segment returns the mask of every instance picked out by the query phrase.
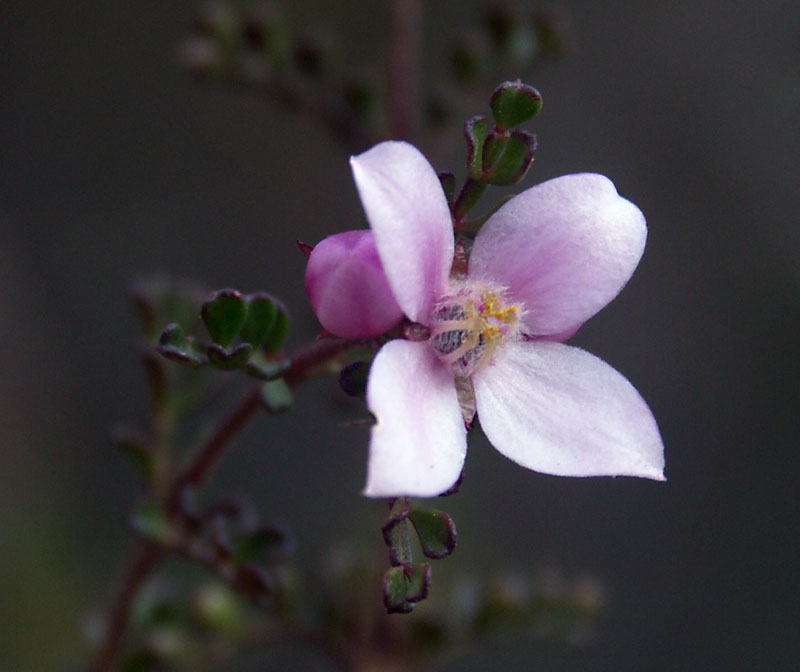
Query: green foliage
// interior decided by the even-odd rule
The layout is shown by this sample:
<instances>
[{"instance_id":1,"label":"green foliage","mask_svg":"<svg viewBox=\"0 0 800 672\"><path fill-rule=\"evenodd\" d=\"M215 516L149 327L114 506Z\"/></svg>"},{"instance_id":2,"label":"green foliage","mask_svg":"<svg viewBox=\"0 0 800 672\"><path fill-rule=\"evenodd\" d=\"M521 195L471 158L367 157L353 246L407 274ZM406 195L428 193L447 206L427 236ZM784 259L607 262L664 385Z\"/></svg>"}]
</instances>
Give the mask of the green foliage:
<instances>
[{"instance_id":1,"label":"green foliage","mask_svg":"<svg viewBox=\"0 0 800 672\"><path fill-rule=\"evenodd\" d=\"M415 507L411 508L408 516L418 536L424 555L429 558L438 559L451 555L455 550L457 535L454 521L447 513L440 511Z\"/></svg>"},{"instance_id":2,"label":"green foliage","mask_svg":"<svg viewBox=\"0 0 800 672\"><path fill-rule=\"evenodd\" d=\"M290 388L282 378L265 382L261 387L261 398L266 408L273 413L279 413L288 409L291 405L293 401L293 396Z\"/></svg>"},{"instance_id":3,"label":"green foliage","mask_svg":"<svg viewBox=\"0 0 800 672\"><path fill-rule=\"evenodd\" d=\"M486 118L481 116L476 116L465 122L464 131L467 147L467 173L472 180L480 180L483 174L483 163L484 145L488 131L488 122Z\"/></svg>"},{"instance_id":4,"label":"green foliage","mask_svg":"<svg viewBox=\"0 0 800 672\"><path fill-rule=\"evenodd\" d=\"M494 160L492 165L486 170L485 179L490 184L500 186L509 186L515 184L524 178L534 159L537 145L536 136L525 131L519 130L514 130L503 139L502 143L497 143L502 148Z\"/></svg>"},{"instance_id":5,"label":"green foliage","mask_svg":"<svg viewBox=\"0 0 800 672\"><path fill-rule=\"evenodd\" d=\"M497 130L501 132L507 131L527 121L538 113L542 107L542 98L540 93L534 88L517 80L504 82L496 88L491 97L490 104Z\"/></svg>"},{"instance_id":6,"label":"green foliage","mask_svg":"<svg viewBox=\"0 0 800 672\"><path fill-rule=\"evenodd\" d=\"M240 331L244 325L247 317L248 307L247 303L243 296L236 290L227 289L214 292L211 296L203 305L201 315L209 334L214 342L224 347L229 346Z\"/></svg>"}]
</instances>

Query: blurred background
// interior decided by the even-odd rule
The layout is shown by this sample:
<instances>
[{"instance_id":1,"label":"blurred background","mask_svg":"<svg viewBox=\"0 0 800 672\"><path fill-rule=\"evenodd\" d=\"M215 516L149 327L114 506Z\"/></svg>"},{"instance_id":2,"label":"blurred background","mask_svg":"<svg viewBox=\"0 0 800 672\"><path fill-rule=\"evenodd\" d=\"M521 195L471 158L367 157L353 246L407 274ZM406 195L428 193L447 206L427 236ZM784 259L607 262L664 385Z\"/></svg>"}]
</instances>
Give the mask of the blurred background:
<instances>
[{"instance_id":1,"label":"blurred background","mask_svg":"<svg viewBox=\"0 0 800 672\"><path fill-rule=\"evenodd\" d=\"M569 576L590 574L604 583L608 601L593 641L577 649L529 639L484 643L434 668L444 670L800 670L800 513L797 502L800 292L799 196L800 14L796 2L723 0L654 2L573 0L564 3L578 49L565 61L502 74L503 80L520 76L543 92L544 110L528 127L540 137L536 163L522 186L580 170L605 173L648 217L649 241L642 263L625 291L572 340L625 373L651 405L666 443L667 483L622 479L558 479L521 470L476 436L471 443L462 492L446 504L460 527L456 556L434 567L435 578L452 570L481 573L559 568ZM319 330L303 292L304 259L294 245L362 224L362 215L343 149L309 117L288 112L258 93L194 82L179 66L176 51L200 9L194 0L128 3L13 1L0 6L0 300L3 352L0 385L0 669L61 670L86 658L85 624L108 605L133 543L125 523L140 484L108 437L115 421L146 422L147 402L137 354L139 329L125 293L130 280L141 273L164 272L219 287L269 291L283 298L294 315L290 346L306 343ZM224 464L214 488L249 492L261 512L293 530L300 567L317 572L328 549L343 538L380 550L381 504L361 498L367 442L363 407L344 399L332 378L302 387L289 413L256 421ZM348 61L380 62L389 30L385 3L298 1L284 4L293 26L335 28ZM425 2L424 87L434 89L443 73L447 41L480 19L482 2ZM268 650L256 663L261 670L336 669L308 652L275 663ZM438 170L463 169L463 141L456 125L435 162ZM488 113L488 97L498 80L487 85L463 117Z\"/></svg>"}]
</instances>

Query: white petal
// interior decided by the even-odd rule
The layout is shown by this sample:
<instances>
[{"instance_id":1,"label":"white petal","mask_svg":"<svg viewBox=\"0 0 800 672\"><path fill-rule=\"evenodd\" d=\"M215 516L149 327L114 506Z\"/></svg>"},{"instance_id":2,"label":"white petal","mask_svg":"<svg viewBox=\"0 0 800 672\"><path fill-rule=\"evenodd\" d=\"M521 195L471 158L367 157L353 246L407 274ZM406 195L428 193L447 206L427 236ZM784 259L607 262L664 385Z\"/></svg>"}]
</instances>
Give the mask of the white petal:
<instances>
[{"instance_id":1,"label":"white petal","mask_svg":"<svg viewBox=\"0 0 800 672\"><path fill-rule=\"evenodd\" d=\"M600 359L580 349L555 342L534 341L507 343L490 364L476 372L473 378L481 427L496 449L522 466L544 473L567 476L625 475L664 480L663 446L655 420L645 401L623 376Z\"/></svg>"},{"instance_id":2,"label":"white petal","mask_svg":"<svg viewBox=\"0 0 800 672\"><path fill-rule=\"evenodd\" d=\"M427 497L439 495L453 485L460 474L466 454L466 432L457 396L452 373L438 361L427 343L395 340L386 344L377 355L370 371L367 389L367 404L377 421L371 431L367 483L363 494L373 497L414 496Z\"/></svg>"},{"instance_id":3,"label":"white petal","mask_svg":"<svg viewBox=\"0 0 800 672\"><path fill-rule=\"evenodd\" d=\"M530 188L501 207L483 226L475 241L469 264L469 277L488 279L506 285L513 300L524 302L526 309L523 318L526 333L537 337L574 331L617 295L633 273L643 253L647 233L644 216L634 204L619 196L612 182L599 174L580 174L560 177Z\"/></svg>"},{"instance_id":4,"label":"white petal","mask_svg":"<svg viewBox=\"0 0 800 672\"><path fill-rule=\"evenodd\" d=\"M362 203L375 237L382 264L399 305L411 320L427 324L434 303L445 293L453 259L454 243L449 207L434 169L416 148L405 142L383 142L362 154L351 158L351 166Z\"/></svg>"}]
</instances>

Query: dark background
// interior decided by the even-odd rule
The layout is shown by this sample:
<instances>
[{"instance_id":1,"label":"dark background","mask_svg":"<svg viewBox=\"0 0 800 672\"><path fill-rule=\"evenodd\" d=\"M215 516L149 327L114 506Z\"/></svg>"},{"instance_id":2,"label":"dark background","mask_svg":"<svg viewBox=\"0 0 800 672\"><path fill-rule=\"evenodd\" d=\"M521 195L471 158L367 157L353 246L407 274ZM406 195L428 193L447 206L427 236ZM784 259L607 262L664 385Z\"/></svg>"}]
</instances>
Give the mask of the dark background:
<instances>
[{"instance_id":1,"label":"dark background","mask_svg":"<svg viewBox=\"0 0 800 672\"><path fill-rule=\"evenodd\" d=\"M800 15L796 3L725 0L655 2L574 0L566 4L581 48L574 58L525 77L544 94L545 108L533 125L541 146L527 183L584 170L606 173L647 215L650 237L642 264L621 296L581 331L575 341L621 370L650 402L666 444L667 483L625 479L562 479L525 472L500 456L482 439L472 440L463 492L448 503L462 537L453 566L481 571L559 566L570 576L587 571L603 580L610 598L596 643L572 650L535 642L483 646L441 670L799 670L797 451L800 297L798 206L800 90ZM271 291L283 297L294 313L293 345L309 340L318 328L302 291L303 260L293 245L361 224L361 213L344 152L307 118L282 112L257 95L193 84L176 65L175 52L199 7L194 1L120 3L33 0L0 5L0 304L3 361L0 376L0 667L11 670L61 669L86 653L82 631L89 615L106 604L132 543L123 522L138 483L107 438L113 421L146 419L146 402L136 356L136 324L125 298L126 283L137 273L164 270L221 287ZM359 496L365 472L366 430L341 424L361 416L357 406L342 405L333 381L323 380L305 387L289 415L257 422L223 466L219 488L241 488L298 534L300 563L312 569L340 536L380 547L377 524L382 507ZM289 14L298 25L331 23L344 35L349 59L375 58L387 41L387 13L380 3L294 2ZM478 3L429 2L425 48L429 85L443 55L444 37L475 19ZM462 149L457 133L439 170L459 166ZM273 669L308 669L309 657Z\"/></svg>"}]
</instances>

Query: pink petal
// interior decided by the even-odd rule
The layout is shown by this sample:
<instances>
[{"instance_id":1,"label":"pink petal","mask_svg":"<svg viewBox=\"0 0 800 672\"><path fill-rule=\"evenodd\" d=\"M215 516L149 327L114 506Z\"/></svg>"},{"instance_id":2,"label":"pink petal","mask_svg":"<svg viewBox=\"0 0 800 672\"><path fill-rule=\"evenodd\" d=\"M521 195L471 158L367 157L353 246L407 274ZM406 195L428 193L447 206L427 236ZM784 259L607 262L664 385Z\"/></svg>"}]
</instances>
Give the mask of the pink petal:
<instances>
[{"instance_id":1,"label":"pink petal","mask_svg":"<svg viewBox=\"0 0 800 672\"><path fill-rule=\"evenodd\" d=\"M476 372L473 377L480 423L486 435L497 450L521 465L539 472L567 476L625 475L663 480L663 446L655 420L645 401L623 376L600 359L580 349L554 341L508 342L490 364Z\"/></svg>"},{"instance_id":2,"label":"pink petal","mask_svg":"<svg viewBox=\"0 0 800 672\"><path fill-rule=\"evenodd\" d=\"M372 232L367 230L345 232L328 237L315 246L309 258L305 276L305 286L315 313L323 327L331 333L346 338L368 338L382 334L401 321L403 313L394 298L379 259Z\"/></svg>"},{"instance_id":3,"label":"pink petal","mask_svg":"<svg viewBox=\"0 0 800 672\"><path fill-rule=\"evenodd\" d=\"M367 389L367 404L377 421L371 431L367 483L363 494L373 497L414 496L427 497L439 495L455 483L462 469L466 452L466 432L456 393L452 372L438 361L427 343L395 340L386 344L377 355L370 371Z\"/></svg>"},{"instance_id":4,"label":"pink petal","mask_svg":"<svg viewBox=\"0 0 800 672\"><path fill-rule=\"evenodd\" d=\"M476 238L469 264L469 277L493 280L508 287L512 299L523 302L527 310L523 317L524 330L531 335L542 336L570 331L581 325L617 295L633 273L643 253L646 237L645 218L637 207L618 195L612 182L601 175L580 174L560 177L530 188L501 207L484 225Z\"/></svg>"},{"instance_id":5,"label":"pink petal","mask_svg":"<svg viewBox=\"0 0 800 672\"><path fill-rule=\"evenodd\" d=\"M453 259L454 243L449 208L436 173L421 153L413 146L403 142L383 142L362 154L351 158L351 167L367 218L375 235L378 251L397 301L410 320L427 324L434 302L445 293Z\"/></svg>"}]
</instances>

